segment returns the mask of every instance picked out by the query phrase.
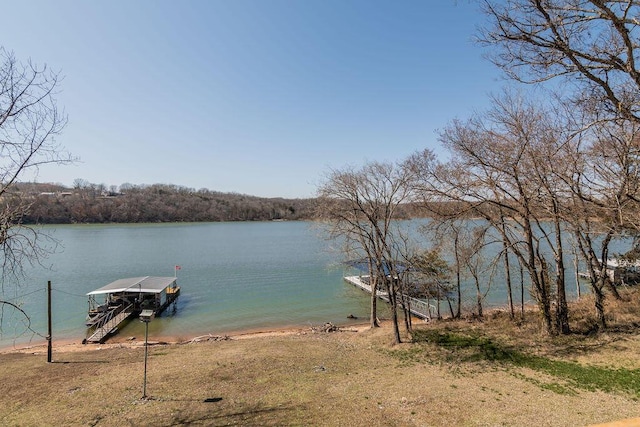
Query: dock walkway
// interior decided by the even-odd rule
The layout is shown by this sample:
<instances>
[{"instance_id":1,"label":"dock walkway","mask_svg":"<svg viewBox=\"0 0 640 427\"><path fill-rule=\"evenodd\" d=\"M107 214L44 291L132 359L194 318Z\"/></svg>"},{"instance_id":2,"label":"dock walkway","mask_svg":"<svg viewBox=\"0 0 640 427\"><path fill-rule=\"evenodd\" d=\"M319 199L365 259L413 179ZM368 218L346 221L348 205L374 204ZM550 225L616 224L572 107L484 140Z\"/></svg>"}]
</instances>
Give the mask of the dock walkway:
<instances>
[{"instance_id":1,"label":"dock walkway","mask_svg":"<svg viewBox=\"0 0 640 427\"><path fill-rule=\"evenodd\" d=\"M106 319L102 325L98 325L93 333L85 341L89 343L103 343L112 332L116 331L119 325L130 317L134 312L134 307L132 303L121 311L114 315L110 318Z\"/></svg>"},{"instance_id":2,"label":"dock walkway","mask_svg":"<svg viewBox=\"0 0 640 427\"><path fill-rule=\"evenodd\" d=\"M412 314L421 319L428 320L432 319L432 313L436 311L436 307L423 300L411 297L403 294L404 300L409 301L410 311ZM368 276L348 276L344 277L345 281L370 294L372 293L371 285L363 279L368 279ZM376 295L385 302L389 303L389 297L387 292L377 290Z\"/></svg>"}]
</instances>

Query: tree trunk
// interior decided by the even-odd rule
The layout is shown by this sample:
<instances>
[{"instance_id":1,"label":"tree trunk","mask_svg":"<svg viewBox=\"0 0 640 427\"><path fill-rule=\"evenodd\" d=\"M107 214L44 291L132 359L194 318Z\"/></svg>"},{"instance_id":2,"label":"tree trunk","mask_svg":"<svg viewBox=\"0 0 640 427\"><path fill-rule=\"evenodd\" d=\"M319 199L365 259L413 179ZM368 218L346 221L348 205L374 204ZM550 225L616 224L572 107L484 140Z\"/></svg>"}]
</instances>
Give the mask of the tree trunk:
<instances>
[{"instance_id":1,"label":"tree trunk","mask_svg":"<svg viewBox=\"0 0 640 427\"><path fill-rule=\"evenodd\" d=\"M544 256L537 251L538 247L534 244L534 235L529 218L525 216L524 221L524 231L527 254L527 267L532 284L536 299L542 312L545 328L545 332L549 335L553 335L554 329L551 315L550 298L548 286L547 274L548 270Z\"/></svg>"},{"instance_id":2,"label":"tree trunk","mask_svg":"<svg viewBox=\"0 0 640 427\"><path fill-rule=\"evenodd\" d=\"M605 315L604 302L605 296L603 291L608 281L609 283L607 272L607 264L609 244L613 236L613 232L610 231L602 242L601 256L602 262L600 263L597 277L594 277L593 271L591 274L592 280L592 288L595 296L594 301L599 328L604 331L607 327ZM591 265L598 265L595 261L596 255L592 254L590 259Z\"/></svg>"},{"instance_id":3,"label":"tree trunk","mask_svg":"<svg viewBox=\"0 0 640 427\"><path fill-rule=\"evenodd\" d=\"M515 313L513 301L512 284L511 280L510 267L509 256L505 246L504 262L505 270L505 277L508 295L507 293L508 298L509 314L511 320L515 319Z\"/></svg>"},{"instance_id":4,"label":"tree trunk","mask_svg":"<svg viewBox=\"0 0 640 427\"><path fill-rule=\"evenodd\" d=\"M505 237L506 233L504 221L504 217L501 213L501 223L503 240L504 258L505 276L505 280L507 288L507 293L508 303L509 307L510 319L513 320L515 316L514 309L512 291L512 287L510 269L509 255L508 244Z\"/></svg>"},{"instance_id":5,"label":"tree trunk","mask_svg":"<svg viewBox=\"0 0 640 427\"><path fill-rule=\"evenodd\" d=\"M402 304L403 309L405 329L408 335L412 334L412 327L411 310L410 297L403 292L400 292L401 306Z\"/></svg>"},{"instance_id":6,"label":"tree trunk","mask_svg":"<svg viewBox=\"0 0 640 427\"><path fill-rule=\"evenodd\" d=\"M460 259L458 251L459 251L458 244L458 234L457 232L454 241L455 264L456 272L456 284L457 300L456 313L455 318L460 318L461 314L461 302L462 298L461 291L461 282Z\"/></svg>"},{"instance_id":7,"label":"tree trunk","mask_svg":"<svg viewBox=\"0 0 640 427\"><path fill-rule=\"evenodd\" d=\"M577 296L577 300L581 299L581 294L579 266L579 261L577 252L578 251L574 252L574 264L576 288Z\"/></svg>"},{"instance_id":8,"label":"tree trunk","mask_svg":"<svg viewBox=\"0 0 640 427\"><path fill-rule=\"evenodd\" d=\"M481 320L483 317L482 295L480 288L479 279L478 277L474 275L475 284L477 293L476 295L477 299L477 304L478 316Z\"/></svg>"},{"instance_id":9,"label":"tree trunk","mask_svg":"<svg viewBox=\"0 0 640 427\"><path fill-rule=\"evenodd\" d=\"M447 296L447 300L448 306L450 310L451 318L455 318L454 313L453 307L451 303L451 299Z\"/></svg>"},{"instance_id":10,"label":"tree trunk","mask_svg":"<svg viewBox=\"0 0 640 427\"><path fill-rule=\"evenodd\" d=\"M544 266L540 274L544 277L539 277L539 284L538 282L539 289L538 291L540 295L539 298L539 303L541 307L543 316L543 320L545 325L545 330L548 335L554 335L554 331L551 311L551 307L548 289L548 280L546 277L546 266Z\"/></svg>"},{"instance_id":11,"label":"tree trunk","mask_svg":"<svg viewBox=\"0 0 640 427\"><path fill-rule=\"evenodd\" d=\"M566 297L565 282L565 268L563 258L563 251L562 232L560 223L557 215L555 221L556 248L555 253L556 271L556 296L557 300L556 311L556 329L558 333L565 335L570 333L568 310L568 306Z\"/></svg>"},{"instance_id":12,"label":"tree trunk","mask_svg":"<svg viewBox=\"0 0 640 427\"><path fill-rule=\"evenodd\" d=\"M399 327L397 309L397 298L396 287L393 279L389 280L386 280L389 299L391 305L393 330L394 340L394 344L398 344L402 343Z\"/></svg>"},{"instance_id":13,"label":"tree trunk","mask_svg":"<svg viewBox=\"0 0 640 427\"><path fill-rule=\"evenodd\" d=\"M522 265L521 264L519 269L520 273L520 295L521 299L520 308L521 316L521 320L525 320L525 312L524 291L524 269Z\"/></svg>"},{"instance_id":14,"label":"tree trunk","mask_svg":"<svg viewBox=\"0 0 640 427\"><path fill-rule=\"evenodd\" d=\"M377 277L371 273L369 276L371 290L370 311L370 326L372 329L380 326L377 316Z\"/></svg>"},{"instance_id":15,"label":"tree trunk","mask_svg":"<svg viewBox=\"0 0 640 427\"><path fill-rule=\"evenodd\" d=\"M621 300L623 299L621 295L619 293L616 286L607 278L606 282L605 283L607 288L611 293L616 300Z\"/></svg>"},{"instance_id":16,"label":"tree trunk","mask_svg":"<svg viewBox=\"0 0 640 427\"><path fill-rule=\"evenodd\" d=\"M601 330L606 330L607 328L606 317L605 319L604 302L605 296L602 291L602 287L594 286L595 305L598 328ZM602 278L598 280L603 280Z\"/></svg>"},{"instance_id":17,"label":"tree trunk","mask_svg":"<svg viewBox=\"0 0 640 427\"><path fill-rule=\"evenodd\" d=\"M566 298L565 284L564 279L564 270L560 270L557 274L557 294L556 317L556 324L557 332L561 334L566 335L570 333L568 310L568 306Z\"/></svg>"}]
</instances>

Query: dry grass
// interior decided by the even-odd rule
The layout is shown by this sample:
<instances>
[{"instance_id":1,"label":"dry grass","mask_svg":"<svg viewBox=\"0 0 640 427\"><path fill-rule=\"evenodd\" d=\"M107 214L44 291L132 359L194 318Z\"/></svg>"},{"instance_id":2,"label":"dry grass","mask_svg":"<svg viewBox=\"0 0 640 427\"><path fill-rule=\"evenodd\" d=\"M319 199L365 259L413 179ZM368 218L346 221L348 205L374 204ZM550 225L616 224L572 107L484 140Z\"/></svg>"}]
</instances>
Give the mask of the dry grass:
<instances>
[{"instance_id":1,"label":"dry grass","mask_svg":"<svg viewBox=\"0 0 640 427\"><path fill-rule=\"evenodd\" d=\"M72 347L55 348L54 363L48 365L43 351L0 353L0 425L102 425L106 426L235 425L278 426L288 425L375 426L585 425L638 416L639 389L632 389L592 386L553 370L557 361L580 371L595 366L605 373L625 369L635 375L640 368L640 334L637 325L639 311L628 302L618 307L616 318L610 319L614 330L605 334L590 334L588 305L574 308L573 312L586 311L572 325L581 333L554 339L540 335L533 313L517 326L498 313L483 322L444 322L418 327L427 336L473 337L471 346L446 346L433 340L390 346L390 327L356 332L312 333L308 331L188 344L156 345L149 348L147 400L142 400L143 347L138 345L106 346L99 350L71 351ZM476 357L488 348L496 355L527 355L522 359L503 357ZM536 365L530 361L549 361L548 365ZM629 301L639 300L635 293Z\"/></svg>"}]
</instances>

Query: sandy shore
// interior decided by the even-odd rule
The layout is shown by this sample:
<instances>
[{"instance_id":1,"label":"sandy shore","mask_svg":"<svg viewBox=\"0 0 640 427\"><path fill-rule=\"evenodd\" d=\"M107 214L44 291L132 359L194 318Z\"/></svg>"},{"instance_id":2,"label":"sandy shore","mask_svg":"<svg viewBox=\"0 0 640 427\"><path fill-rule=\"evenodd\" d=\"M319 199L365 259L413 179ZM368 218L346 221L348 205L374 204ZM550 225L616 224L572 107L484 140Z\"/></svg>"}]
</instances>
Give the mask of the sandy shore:
<instances>
[{"instance_id":1,"label":"sandy shore","mask_svg":"<svg viewBox=\"0 0 640 427\"><path fill-rule=\"evenodd\" d=\"M288 327L283 328L255 329L232 332L228 334L208 334L192 336L185 340L184 337L166 336L154 337L148 341L149 345L164 345L223 340L240 340L256 338L276 337L290 335L301 335L315 332L313 327L296 328ZM136 337L115 335L103 344L83 344L81 340L75 339L54 339L52 346L53 353L64 353L86 351L93 351L111 348L122 348L144 346L144 337ZM17 344L13 346L0 349L0 354L16 353L35 354L47 354L47 341L40 341L24 344ZM342 331L360 332L369 328L369 322L344 326L335 325Z\"/></svg>"}]
</instances>

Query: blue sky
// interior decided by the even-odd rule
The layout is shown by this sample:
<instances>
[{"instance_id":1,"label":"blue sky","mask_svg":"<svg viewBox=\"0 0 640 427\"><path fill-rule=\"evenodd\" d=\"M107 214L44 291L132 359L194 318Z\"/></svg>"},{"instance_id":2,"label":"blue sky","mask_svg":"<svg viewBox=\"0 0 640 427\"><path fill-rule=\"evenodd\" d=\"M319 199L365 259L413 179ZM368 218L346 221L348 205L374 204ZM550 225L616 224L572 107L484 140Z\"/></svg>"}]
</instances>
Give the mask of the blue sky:
<instances>
[{"instance_id":1,"label":"blue sky","mask_svg":"<svg viewBox=\"0 0 640 427\"><path fill-rule=\"evenodd\" d=\"M164 183L268 197L312 197L327 171L349 165L358 166L367 161L397 161L427 147L439 152L436 132L451 120L488 107L488 94L498 92L503 83L500 72L483 57L483 49L472 42L474 34L484 19L473 2L448 0L412 1L302 0L194 0L28 1L5 3L0 31L0 43L20 60L46 64L64 75L57 101L67 112L70 121L58 141L81 160L73 166L41 167L36 181L72 185L75 178L108 185Z\"/></svg>"}]
</instances>

